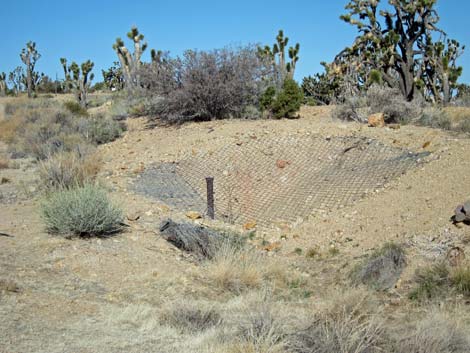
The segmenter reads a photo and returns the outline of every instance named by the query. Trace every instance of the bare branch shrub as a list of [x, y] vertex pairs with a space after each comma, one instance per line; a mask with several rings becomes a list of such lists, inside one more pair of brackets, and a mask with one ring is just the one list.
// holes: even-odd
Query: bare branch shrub
[[246, 115], [247, 107], [258, 106], [258, 100], [267, 83], [265, 79], [270, 69], [264, 60], [257, 55], [257, 49], [252, 46], [236, 48], [227, 48], [209, 51], [200, 51], [190, 50], [186, 51], [181, 59], [165, 59], [143, 66], [142, 81], [147, 94], [161, 98], [154, 99], [153, 103], [146, 111], [166, 122], [177, 123], [194, 120], [206, 120], [236, 118]]

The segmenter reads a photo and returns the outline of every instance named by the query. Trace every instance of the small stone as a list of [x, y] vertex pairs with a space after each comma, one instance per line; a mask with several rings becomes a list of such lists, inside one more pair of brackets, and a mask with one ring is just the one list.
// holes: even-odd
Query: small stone
[[284, 160], [278, 160], [276, 161], [276, 165], [279, 169], [283, 169], [290, 164], [290, 161]]
[[243, 229], [246, 231], [253, 230], [257, 225], [256, 221], [250, 221], [243, 224]]
[[186, 213], [186, 217], [187, 217], [192, 220], [201, 219], [202, 217], [203, 216], [199, 213], [195, 211], [190, 211]]
[[126, 218], [130, 221], [137, 221], [141, 217], [139, 213], [135, 212], [127, 214]]
[[368, 117], [368, 125], [371, 127], [384, 127], [385, 125], [385, 120], [384, 113], [375, 113], [377, 114], [373, 114]]

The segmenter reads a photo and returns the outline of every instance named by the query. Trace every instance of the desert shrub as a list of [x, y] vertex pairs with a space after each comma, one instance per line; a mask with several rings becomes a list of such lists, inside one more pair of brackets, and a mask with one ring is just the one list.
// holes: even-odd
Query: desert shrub
[[367, 259], [357, 267], [355, 269], [352, 275], [353, 281], [357, 284], [365, 284], [380, 290], [384, 290], [393, 287], [399, 278], [406, 263], [405, 254], [404, 250], [402, 246], [394, 243], [386, 243], [382, 248], [376, 251]]
[[468, 332], [462, 327], [460, 323], [446, 314], [439, 312], [431, 312], [418, 322], [412, 330], [408, 330], [407, 333], [402, 335], [403, 339], [399, 340], [398, 347], [394, 350], [398, 353], [406, 352], [421, 353], [467, 353], [470, 346], [470, 338]]
[[385, 326], [376, 307], [373, 307], [373, 301], [363, 291], [352, 291], [348, 293], [344, 293], [341, 298], [333, 297], [324, 309], [317, 313], [313, 313], [305, 319], [302, 327], [293, 333], [289, 341], [292, 352], [301, 353], [312, 353], [320, 352], [325, 353], [348, 352], [366, 353], [377, 352], [385, 352], [384, 348], [387, 344]]
[[455, 128], [455, 130], [459, 132], [470, 133], [470, 116], [466, 117], [468, 118], [463, 119], [459, 122], [457, 124]]
[[470, 266], [459, 266], [452, 271], [450, 275], [450, 282], [452, 286], [457, 292], [462, 294], [466, 296], [470, 296]]
[[363, 123], [367, 121], [368, 116], [371, 114], [371, 110], [367, 105], [367, 99], [363, 96], [360, 95], [356, 96], [348, 96], [343, 99], [343, 103], [335, 106], [332, 113], [333, 118], [341, 120], [350, 121], [354, 121]]
[[178, 300], [172, 303], [167, 303], [160, 316], [160, 324], [172, 327], [184, 332], [193, 333], [204, 331], [221, 323], [221, 315], [215, 307], [204, 302], [182, 300]]
[[411, 291], [409, 295], [410, 299], [422, 301], [425, 300], [431, 300], [444, 294], [450, 287], [449, 276], [450, 272], [447, 266], [444, 262], [440, 262], [431, 266], [418, 269], [415, 275], [416, 288]]
[[[263, 60], [258, 57], [256, 47], [249, 46], [240, 48], [227, 48], [210, 51], [196, 51], [190, 50], [185, 52], [182, 59], [176, 59], [169, 73], [162, 74], [170, 80], [165, 87], [161, 87], [159, 73], [151, 81], [148, 86], [157, 85], [154, 102], [145, 110], [166, 122], [177, 123], [193, 120], [209, 120], [216, 119], [239, 118], [247, 106], [257, 106], [260, 95], [266, 82], [261, 79], [267, 66]], [[153, 91], [149, 89], [147, 93]]]
[[88, 114], [87, 110], [78, 103], [74, 101], [66, 101], [65, 103], [64, 101], [64, 106], [67, 110], [69, 112], [75, 115], [83, 116], [87, 116]]
[[420, 99], [416, 98], [410, 102], [403, 98], [400, 90], [376, 84], [372, 84], [368, 89], [366, 93], [367, 105], [371, 108], [371, 114], [383, 112], [387, 122], [402, 123], [410, 123], [418, 120], [422, 112], [422, 105]]
[[212, 259], [206, 264], [207, 275], [211, 282], [221, 289], [238, 295], [248, 290], [259, 288], [262, 286], [288, 287], [290, 281], [296, 277], [295, 273], [288, 274], [286, 269], [278, 262], [255, 249], [247, 245], [241, 247], [239, 243], [228, 242], [224, 242], [219, 248]]
[[95, 144], [102, 144], [114, 141], [115, 140], [120, 137], [125, 129], [125, 125], [110, 118], [103, 117], [102, 115], [83, 120], [79, 128], [80, 132], [90, 141]]
[[87, 184], [85, 186], [71, 189], [58, 191], [51, 194], [42, 202], [41, 207], [42, 217], [45, 223], [47, 231], [53, 234], [87, 236], [101, 236], [111, 234], [121, 230], [121, 225], [123, 220], [122, 211], [111, 203], [104, 189], [95, 185]]
[[99, 158], [95, 155], [80, 154], [79, 152], [63, 152], [55, 155], [46, 161], [40, 163], [39, 172], [41, 183], [45, 189], [49, 190], [60, 189], [69, 189], [77, 187], [82, 187], [86, 184], [92, 183], [100, 169], [101, 164]]
[[333, 116], [341, 120], [349, 120], [361, 122], [366, 122], [369, 115], [377, 113], [384, 113], [386, 122], [393, 123], [408, 123], [415, 122], [420, 118], [423, 108], [423, 104], [418, 98], [409, 103], [402, 95], [399, 90], [376, 84], [372, 84], [366, 91], [355, 96], [347, 95], [343, 97], [344, 102], [333, 111]]
[[0, 157], [0, 169], [8, 169], [9, 167], [9, 161]]
[[277, 95], [272, 103], [271, 108], [272, 113], [275, 118], [293, 118], [300, 108], [304, 98], [302, 91], [297, 83], [292, 79], [286, 79], [283, 84], [281, 91]]
[[260, 99], [259, 106], [260, 104], [260, 109], [264, 111], [270, 109], [274, 101], [276, 94], [276, 88], [273, 86], [269, 86], [264, 92], [261, 96]]
[[443, 129], [446, 130], [450, 130], [452, 127], [452, 123], [450, 118], [448, 114], [443, 110], [438, 108], [432, 107], [425, 108], [420, 118], [417, 122], [418, 125], [426, 126], [430, 127]]

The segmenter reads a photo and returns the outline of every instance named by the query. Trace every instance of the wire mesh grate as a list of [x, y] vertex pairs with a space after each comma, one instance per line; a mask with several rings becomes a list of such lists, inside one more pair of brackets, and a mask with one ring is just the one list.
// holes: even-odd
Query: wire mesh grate
[[255, 220], [259, 225], [268, 226], [278, 223], [293, 223], [303, 219], [318, 210], [329, 210], [350, 204], [364, 196], [367, 192], [383, 187], [385, 183], [403, 174], [417, 163], [425, 154], [418, 154], [385, 145], [376, 140], [358, 137], [344, 137], [326, 138], [311, 136], [299, 137], [290, 136], [273, 139], [254, 140], [240, 144], [229, 145], [214, 152], [199, 153], [173, 164], [161, 163], [147, 169], [136, 184], [136, 192], [159, 200], [181, 211], [191, 210], [206, 213], [206, 190], [205, 177], [210, 176], [214, 177], [215, 200], [215, 218], [231, 223], [243, 223]]

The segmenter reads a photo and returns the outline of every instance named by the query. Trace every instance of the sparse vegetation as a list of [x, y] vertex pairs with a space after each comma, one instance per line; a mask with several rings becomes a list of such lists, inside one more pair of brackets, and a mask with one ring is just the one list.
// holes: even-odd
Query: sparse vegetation
[[49, 195], [43, 202], [41, 207], [42, 216], [46, 226], [47, 231], [54, 234], [69, 236], [73, 235], [82, 236], [105, 236], [121, 231], [123, 218], [122, 211], [111, 203], [105, 190], [101, 187], [90, 184], [66, 190], [60, 190]]
[[71, 189], [77, 187], [81, 187], [93, 183], [100, 169], [101, 165], [99, 158], [95, 155], [81, 155], [77, 152], [62, 152], [53, 156], [45, 162], [41, 162], [39, 172], [41, 180], [41, 185], [48, 190], [52, 190]]

